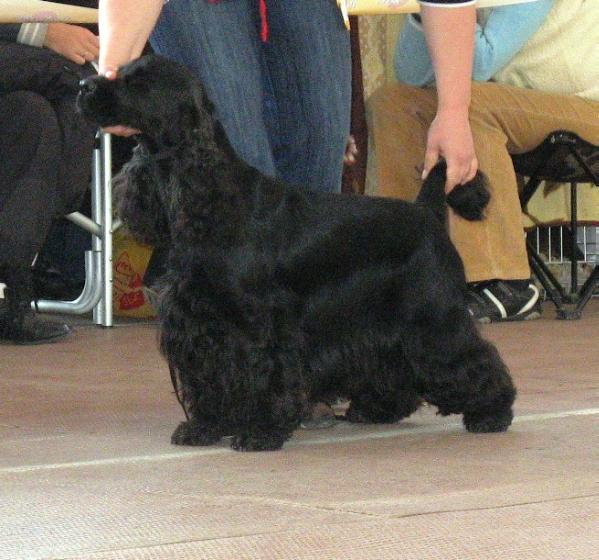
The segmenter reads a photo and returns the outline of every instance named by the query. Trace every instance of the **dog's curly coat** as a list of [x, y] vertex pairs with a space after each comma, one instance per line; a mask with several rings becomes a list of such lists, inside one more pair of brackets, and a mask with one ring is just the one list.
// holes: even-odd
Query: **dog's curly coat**
[[[140, 130], [139, 144], [116, 184], [120, 215], [134, 236], [147, 243], [170, 243], [170, 256], [160, 304], [161, 349], [180, 382], [183, 403], [190, 417], [176, 429], [171, 439], [175, 444], [210, 445], [231, 434], [234, 450], [273, 450], [281, 447], [298, 425], [306, 402], [328, 401], [340, 395], [351, 399], [347, 419], [358, 422], [395, 422], [413, 413], [423, 400], [437, 406], [441, 414], [462, 413], [466, 429], [475, 432], [505, 431], [511, 423], [515, 390], [508, 372], [494, 347], [480, 337], [466, 307], [463, 266], [445, 231], [444, 164], [437, 166], [425, 182], [416, 203], [348, 195], [313, 193], [264, 176], [235, 156], [198, 80], [184, 67], [160, 57], [149, 56], [124, 66], [114, 82], [98, 76], [84, 81], [79, 98], [80, 109], [99, 126], [126, 125]], [[468, 219], [479, 219], [489, 197], [479, 177], [446, 197], [451, 207]]]

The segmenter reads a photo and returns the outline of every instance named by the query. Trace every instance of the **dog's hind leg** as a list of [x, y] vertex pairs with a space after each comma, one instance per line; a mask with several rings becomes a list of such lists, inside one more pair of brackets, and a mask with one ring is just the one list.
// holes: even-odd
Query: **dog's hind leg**
[[462, 366], [469, 381], [470, 386], [469, 397], [464, 407], [463, 414], [463, 424], [469, 432], [499, 432], [507, 430], [511, 423], [513, 418], [512, 406], [516, 396], [516, 391], [506, 366], [500, 357], [495, 347], [487, 341], [480, 339], [478, 347], [473, 351], [473, 356], [464, 362]]
[[481, 338], [466, 311], [456, 307], [446, 311], [443, 319], [435, 312], [428, 313], [425, 321], [406, 334], [407, 343], [417, 374], [417, 385], [424, 399], [437, 407], [442, 415], [463, 413], [463, 422], [467, 430], [474, 432], [499, 432], [507, 430], [513, 418], [512, 406], [516, 392], [507, 368], [493, 345]]
[[466, 351], [461, 355], [456, 355], [451, 362], [439, 362], [430, 364], [436, 370], [424, 384], [425, 399], [438, 407], [440, 414], [462, 413], [464, 426], [470, 432], [499, 432], [507, 430], [513, 419], [512, 405], [515, 398], [516, 392], [506, 368], [493, 346], [481, 340], [479, 346]]
[[493, 345], [482, 339], [468, 311], [465, 294], [466, 288], [460, 257], [450, 243], [440, 237], [431, 239], [428, 250], [421, 250], [411, 261], [408, 276], [411, 280], [398, 285], [401, 289], [395, 299], [398, 303], [395, 313], [401, 320], [401, 336], [407, 360], [411, 363], [415, 375], [414, 386], [424, 400], [438, 407], [440, 415], [463, 414], [464, 427], [473, 432], [498, 432], [507, 430], [513, 418], [512, 406], [516, 392], [507, 368]]
[[382, 335], [383, 327], [379, 332], [376, 341], [378, 348], [376, 352], [370, 354], [370, 375], [354, 376], [354, 383], [358, 381], [358, 391], [352, 391], [351, 402], [345, 417], [351, 422], [372, 423], [395, 423], [409, 416], [420, 407], [422, 400], [415, 388], [413, 368], [406, 358], [400, 329], [393, 329], [390, 325], [386, 325], [386, 333]]
[[[311, 400], [316, 401], [325, 401], [334, 399], [337, 395], [349, 398], [350, 403], [343, 419], [353, 423], [395, 423], [409, 416], [418, 409], [422, 401], [414, 385], [414, 373], [411, 364], [406, 360], [400, 331], [387, 323], [376, 323], [376, 316], [367, 318], [366, 324], [346, 325], [349, 329], [339, 335], [328, 344], [318, 346], [318, 335], [313, 335], [309, 360], [312, 383]], [[335, 331], [330, 327], [329, 332]]]

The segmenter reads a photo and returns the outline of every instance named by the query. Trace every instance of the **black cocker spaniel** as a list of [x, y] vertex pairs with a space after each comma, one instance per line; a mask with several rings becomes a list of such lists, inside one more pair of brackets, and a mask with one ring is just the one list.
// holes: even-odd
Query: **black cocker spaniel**
[[177, 445], [211, 445], [230, 434], [236, 450], [272, 450], [280, 448], [298, 425], [307, 402], [329, 401], [343, 395], [351, 400], [346, 416], [352, 422], [393, 423], [413, 413], [424, 400], [437, 407], [441, 415], [462, 414], [465, 428], [473, 432], [506, 431], [512, 420], [512, 406], [516, 393], [509, 374], [495, 347], [481, 338], [466, 308], [464, 267], [444, 228], [446, 203], [467, 220], [480, 219], [489, 198], [481, 176], [444, 196], [445, 165], [439, 164], [424, 183], [416, 203], [352, 195], [317, 193], [287, 186], [244, 163], [231, 148], [200, 83], [187, 68], [161, 57], [148, 55], [123, 67], [116, 81], [97, 76], [83, 81], [78, 103], [84, 114], [99, 126], [125, 125], [141, 130], [134, 155], [115, 182], [118, 212], [131, 232], [143, 242], [169, 244], [168, 271], [162, 280], [160, 310], [162, 351], [167, 360], [188, 419], [177, 427], [171, 439]]

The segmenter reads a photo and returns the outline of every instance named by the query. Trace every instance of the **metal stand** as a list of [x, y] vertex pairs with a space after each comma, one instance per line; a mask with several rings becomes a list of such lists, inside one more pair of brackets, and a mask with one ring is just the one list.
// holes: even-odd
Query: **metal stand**
[[91, 189], [92, 199], [92, 219], [78, 212], [69, 214], [65, 217], [92, 235], [92, 250], [85, 253], [85, 283], [82, 292], [78, 298], [72, 301], [39, 300], [32, 303], [32, 307], [41, 312], [55, 312], [67, 314], [83, 314], [93, 310], [93, 323], [110, 328], [113, 324], [113, 299], [112, 295], [113, 275], [113, 250], [112, 241], [113, 231], [119, 227], [120, 223], [113, 223], [112, 214], [112, 196], [111, 183], [112, 175], [111, 138], [109, 134], [98, 132], [93, 154], [92, 181]]
[[[568, 131], [555, 131], [548, 136], [543, 143], [530, 152], [512, 156], [515, 170], [521, 175], [530, 177], [520, 194], [520, 203], [524, 213], [530, 199], [543, 180], [570, 183], [570, 200], [571, 204], [570, 225], [571, 244], [570, 249], [571, 277], [570, 293], [567, 293], [546, 265], [531, 243], [527, 243], [528, 258], [532, 270], [545, 289], [548, 297], [555, 304], [557, 319], [579, 319], [585, 306], [599, 284], [599, 265], [596, 265], [592, 273], [580, 290], [578, 290], [578, 271], [576, 231], [578, 226], [577, 201], [577, 184], [581, 182], [590, 182], [599, 186], [599, 180], [596, 165], [592, 163], [599, 148], [586, 142], [575, 134]], [[584, 150], [585, 156], [581, 155]]]

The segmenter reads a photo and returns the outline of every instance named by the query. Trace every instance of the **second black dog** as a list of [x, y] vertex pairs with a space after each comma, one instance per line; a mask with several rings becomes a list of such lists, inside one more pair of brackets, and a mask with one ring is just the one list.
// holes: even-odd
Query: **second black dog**
[[[465, 427], [472, 432], [504, 431], [511, 424], [515, 390], [506, 367], [493, 345], [481, 338], [466, 308], [463, 265], [445, 230], [445, 165], [438, 165], [425, 182], [416, 203], [337, 194], [320, 194], [286, 186], [240, 161], [231, 148], [199, 83], [185, 67], [153, 55], [124, 66], [114, 82], [98, 76], [83, 83], [78, 105], [98, 126], [125, 125], [141, 130], [138, 148], [118, 181], [119, 213], [131, 232], [144, 242], [170, 244], [170, 257], [160, 305], [161, 348], [181, 388], [181, 398], [189, 417], [172, 434], [173, 444], [209, 445], [232, 433], [234, 450], [270, 450], [280, 448], [298, 425], [306, 402], [327, 401], [342, 395], [352, 400], [346, 417], [357, 422], [395, 422], [413, 413], [423, 400], [435, 405], [441, 414], [462, 413]], [[489, 197], [480, 179], [455, 189], [447, 199], [455, 211], [468, 219], [480, 219]]]

